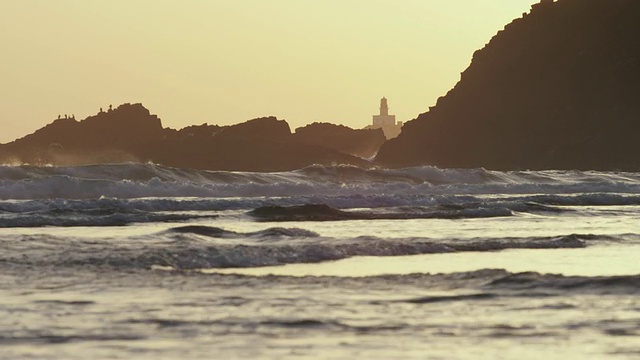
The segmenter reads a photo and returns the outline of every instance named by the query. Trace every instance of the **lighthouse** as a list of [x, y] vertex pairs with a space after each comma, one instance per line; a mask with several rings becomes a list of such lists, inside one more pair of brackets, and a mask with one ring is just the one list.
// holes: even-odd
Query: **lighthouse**
[[395, 119], [395, 115], [389, 115], [389, 110], [387, 98], [383, 97], [380, 101], [380, 111], [379, 115], [373, 115], [373, 126], [378, 128], [384, 126], [395, 125], [396, 121]]
[[381, 100], [380, 111], [380, 115], [388, 116], [388, 105], [386, 97], [383, 97]]
[[390, 139], [398, 136], [401, 131], [402, 123], [401, 121], [396, 122], [395, 115], [389, 115], [389, 111], [388, 100], [384, 96], [380, 101], [379, 115], [373, 115], [373, 123], [371, 127], [375, 129], [380, 128], [382, 129], [387, 139]]

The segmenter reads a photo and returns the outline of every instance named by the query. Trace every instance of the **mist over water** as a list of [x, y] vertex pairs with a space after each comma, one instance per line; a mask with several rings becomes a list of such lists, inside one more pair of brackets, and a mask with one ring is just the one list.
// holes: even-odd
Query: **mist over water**
[[426, 353], [442, 358], [514, 358], [556, 358], [560, 352], [582, 358], [633, 358], [640, 354], [637, 297], [640, 291], [635, 254], [639, 248], [640, 174], [615, 172], [549, 171], [498, 172], [481, 169], [444, 169], [420, 167], [393, 170], [314, 166], [290, 172], [260, 173], [184, 170], [151, 164], [117, 164], [68, 167], [0, 166], [0, 289], [0, 340], [5, 356], [12, 359], [43, 358], [209, 358], [212, 351], [224, 358], [391, 358], [423, 358]]

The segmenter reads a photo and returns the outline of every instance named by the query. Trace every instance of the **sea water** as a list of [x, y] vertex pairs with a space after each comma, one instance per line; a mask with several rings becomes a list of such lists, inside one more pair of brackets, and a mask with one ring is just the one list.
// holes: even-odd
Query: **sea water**
[[0, 175], [0, 359], [201, 358], [319, 359], [323, 358], [410, 359], [633, 359], [640, 357], [640, 226], [640, 174], [615, 172], [539, 171], [501, 172], [478, 169], [444, 169], [421, 167], [394, 170], [314, 166], [291, 172], [251, 173], [184, 170], [149, 164], [120, 164], [68, 167], [3, 166]]

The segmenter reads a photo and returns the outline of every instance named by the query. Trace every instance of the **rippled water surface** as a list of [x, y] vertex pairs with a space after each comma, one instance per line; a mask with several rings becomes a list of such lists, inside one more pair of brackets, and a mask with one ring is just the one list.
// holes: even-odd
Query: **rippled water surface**
[[445, 170], [427, 167], [396, 170], [364, 170], [348, 167], [312, 167], [293, 172], [265, 174], [212, 172], [165, 168], [154, 165], [125, 164], [66, 168], [0, 167], [0, 359], [154, 358], [235, 358], [516, 359], [634, 359], [640, 357], [640, 267], [636, 254], [640, 248], [640, 174], [566, 171], [528, 172], [494, 172], [481, 169]]

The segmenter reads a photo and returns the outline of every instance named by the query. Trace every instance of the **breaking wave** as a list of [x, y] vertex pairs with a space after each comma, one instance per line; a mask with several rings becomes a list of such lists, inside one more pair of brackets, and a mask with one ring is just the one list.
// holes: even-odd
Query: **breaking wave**
[[[399, 169], [366, 169], [350, 166], [310, 166], [296, 171], [267, 173], [212, 171], [180, 169], [150, 164], [130, 164], [95, 165], [68, 167], [0, 166], [0, 199], [41, 199], [48, 198], [71, 199], [84, 199], [106, 197], [114, 198], [175, 197], [233, 197], [343, 195], [358, 193], [367, 195], [382, 194], [432, 194], [436, 195], [457, 194], [481, 194], [500, 193], [504, 194], [611, 193], [640, 193], [640, 174], [632, 173], [581, 171], [523, 171], [503, 172], [480, 169], [441, 169], [429, 166]], [[633, 203], [639, 203], [640, 199], [635, 198]]]
[[[500, 269], [483, 269], [474, 271], [440, 274], [387, 275], [364, 278], [359, 281], [372, 282], [383, 279], [396, 284], [407, 283], [428, 283], [430, 287], [436, 288], [443, 287], [450, 289], [463, 288], [468, 290], [473, 288], [472, 292], [455, 293], [443, 295], [432, 295], [385, 301], [396, 302], [424, 305], [443, 302], [471, 302], [493, 300], [498, 298], [517, 297], [545, 298], [550, 296], [567, 294], [567, 292], [593, 295], [630, 294], [640, 294], [640, 275], [608, 276], [568, 276], [557, 274], [545, 274], [537, 272], [527, 272], [515, 273]], [[565, 302], [554, 305], [554, 309], [573, 309], [575, 305]], [[385, 303], [383, 300], [374, 303]]]
[[49, 226], [60, 227], [99, 227], [122, 226], [138, 223], [175, 222], [202, 219], [212, 219], [217, 217], [216, 215], [202, 214], [153, 213], [134, 210], [94, 209], [84, 210], [85, 211], [54, 210], [43, 212], [33, 212], [26, 214], [12, 215], [0, 214], [0, 228], [41, 227]]
[[103, 197], [94, 199], [59, 199], [13, 200], [0, 201], [0, 213], [21, 213], [55, 211], [89, 211], [99, 209], [104, 211], [135, 210], [151, 212], [170, 211], [205, 211], [250, 210], [266, 207], [302, 206], [312, 204], [323, 204], [338, 209], [369, 208], [398, 208], [408, 211], [413, 207], [421, 208], [438, 207], [442, 210], [487, 207], [502, 208], [517, 212], [538, 211], [560, 212], [568, 210], [565, 206], [640, 205], [640, 195], [600, 193], [588, 194], [497, 196], [488, 197], [468, 195], [396, 194], [377, 194], [365, 195], [361, 194], [333, 196], [328, 195], [278, 197], [232, 198], [114, 198]]
[[294, 206], [266, 206], [255, 209], [247, 213], [259, 221], [266, 222], [301, 221], [329, 221], [352, 220], [391, 220], [414, 219], [449, 219], [502, 217], [513, 215], [515, 211], [532, 213], [553, 212], [564, 212], [569, 210], [528, 202], [524, 203], [512, 202], [507, 204], [500, 202], [496, 203], [486, 202], [476, 202], [478, 203], [444, 204], [428, 207], [419, 206], [403, 207], [388, 207], [381, 210], [375, 209], [370, 209], [366, 211], [346, 211], [331, 207], [325, 204], [309, 204]]
[[358, 256], [396, 256], [461, 252], [483, 252], [510, 249], [540, 249], [583, 248], [592, 242], [615, 241], [613, 237], [590, 235], [572, 235], [548, 237], [512, 238], [443, 239], [415, 238], [384, 239], [373, 237], [361, 237], [346, 239], [320, 237], [314, 232], [297, 228], [270, 228], [255, 232], [241, 233], [214, 227], [198, 226], [175, 227], [145, 239], [136, 239], [123, 243], [116, 243], [78, 239], [57, 239], [51, 236], [29, 237], [28, 250], [19, 242], [9, 244], [0, 256], [0, 263], [6, 264], [66, 267], [73, 266], [105, 266], [117, 268], [142, 268], [147, 269], [157, 266], [181, 270], [220, 268], [242, 268], [280, 265], [298, 263], [315, 263], [342, 259]]
[[280, 237], [289, 237], [306, 238], [319, 237], [320, 235], [312, 231], [296, 228], [286, 228], [276, 227], [254, 232], [244, 233], [225, 230], [221, 228], [215, 227], [195, 225], [187, 225], [189, 226], [176, 227], [167, 231], [167, 233], [188, 234], [193, 234], [217, 238], [257, 238]]
[[630, 195], [595, 193], [596, 194], [493, 196], [489, 197], [466, 195], [405, 195], [401, 194], [326, 196], [322, 195], [312, 196], [240, 198], [142, 198], [126, 199], [104, 198], [79, 200], [75, 199], [12, 200], [0, 201], [0, 228], [16, 227], [65, 226], [120, 226], [135, 223], [164, 222], [213, 219], [222, 216], [246, 216], [250, 219], [261, 222], [300, 221], [384, 220], [423, 219], [454, 219], [504, 217], [526, 214], [578, 214], [589, 209], [576, 206], [601, 205], [640, 205], [640, 195]]
[[611, 289], [640, 291], [640, 276], [605, 276], [595, 277], [573, 276], [566, 276], [554, 274], [542, 274], [535, 272], [520, 273], [510, 274], [493, 280], [484, 286], [487, 288], [496, 289], [525, 290], [528, 291], [543, 289], [570, 290], [574, 290], [589, 291], [599, 289]]
[[[0, 228], [16, 227], [67, 226], [120, 226], [135, 223], [164, 222], [209, 219], [217, 218], [224, 210], [249, 210], [244, 207], [259, 206], [245, 213], [252, 219], [260, 222], [303, 221], [380, 220], [485, 218], [511, 216], [517, 213], [550, 213], [571, 212], [575, 210], [555, 206], [517, 200], [500, 200], [482, 201], [476, 198], [458, 197], [398, 199], [391, 197], [373, 199], [359, 196], [353, 199], [339, 198], [323, 198], [329, 202], [348, 206], [342, 209], [325, 204], [309, 204], [304, 202], [309, 198], [297, 198], [224, 199], [134, 199], [52, 200], [7, 201], [0, 202]], [[365, 203], [370, 206], [376, 202], [380, 205], [388, 205], [394, 203], [406, 203], [406, 206], [385, 206], [368, 208], [364, 210], [357, 206]], [[246, 214], [236, 211], [235, 216]], [[355, 206], [356, 210], [346, 210]], [[432, 205], [420, 205], [432, 202]]]

